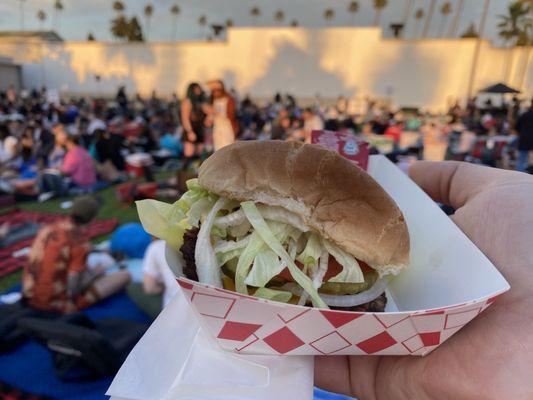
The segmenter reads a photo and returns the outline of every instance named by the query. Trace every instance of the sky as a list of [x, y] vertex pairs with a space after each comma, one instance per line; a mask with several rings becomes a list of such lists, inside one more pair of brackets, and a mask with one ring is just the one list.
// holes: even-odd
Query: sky
[[[145, 29], [146, 20], [143, 16], [143, 7], [150, 2], [154, 8], [149, 34], [149, 41], [172, 41], [172, 17], [168, 9], [174, 4], [178, 4], [181, 10], [177, 20], [177, 40], [200, 40], [206, 37], [206, 29], [199, 26], [197, 22], [200, 15], [206, 15], [209, 24], [223, 23], [230, 17], [236, 26], [276, 26], [272, 15], [278, 10], [284, 10], [286, 20], [281, 24], [286, 26], [295, 18], [302, 27], [347, 26], [372, 26], [375, 13], [372, 0], [359, 0], [359, 12], [353, 16], [346, 12], [350, 0], [156, 0], [124, 0], [127, 16], [139, 15]], [[110, 20], [116, 15], [112, 8], [113, 0], [63, 0], [64, 10], [55, 17], [53, 8], [54, 0], [23, 0], [25, 29], [36, 30], [41, 27], [36, 15], [38, 10], [43, 9], [47, 15], [43, 28], [48, 30], [55, 29], [65, 40], [84, 40], [91, 31], [97, 40], [113, 40], [109, 30]], [[414, 38], [415, 31], [422, 32], [422, 23], [417, 29], [414, 14], [418, 8], [423, 8], [426, 14], [431, 0], [389, 0], [388, 5], [382, 12], [380, 25], [383, 27], [385, 36], [391, 36], [389, 24], [402, 21], [408, 1], [412, 3], [412, 10], [407, 21], [406, 38]], [[21, 25], [20, 0], [0, 0], [0, 30], [19, 30]], [[456, 7], [460, 0], [450, 0], [453, 11], [444, 22], [439, 10], [446, 0], [436, 0], [436, 5], [429, 31], [429, 37], [440, 37], [440, 32], [446, 32], [453, 18]], [[497, 27], [498, 15], [504, 13], [511, 0], [491, 0], [484, 37], [497, 40]], [[464, 6], [458, 30], [461, 34], [471, 22], [479, 23], [484, 0], [464, 0]], [[329, 23], [324, 20], [323, 13], [328, 7], [335, 11], [335, 18]], [[261, 16], [254, 20], [248, 11], [256, 5], [261, 11]]]

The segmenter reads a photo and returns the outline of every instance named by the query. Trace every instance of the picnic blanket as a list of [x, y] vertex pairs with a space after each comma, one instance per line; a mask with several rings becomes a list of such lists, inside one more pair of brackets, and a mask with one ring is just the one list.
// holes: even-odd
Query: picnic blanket
[[[100, 379], [76, 382], [64, 382], [58, 379], [55, 375], [51, 356], [49, 351], [42, 346], [32, 341], [28, 341], [10, 352], [0, 356], [0, 380], [6, 389], [16, 393], [29, 396], [29, 393], [47, 398], [70, 400], [104, 400], [109, 398], [104, 395], [112, 380], [112, 376]], [[150, 319], [131, 301], [124, 291], [107, 299], [83, 311], [90, 319], [95, 321], [106, 318], [119, 317], [128, 320], [144, 323], [149, 323]], [[13, 400], [18, 399], [40, 399], [40, 397], [12, 397]], [[9, 397], [1, 397], [4, 395], [0, 389], [0, 399], [12, 399]], [[20, 292], [20, 284], [12, 289]]]
[[[11, 226], [15, 226], [30, 222], [41, 224], [48, 224], [59, 220], [65, 218], [65, 214], [46, 213], [34, 211], [16, 209], [0, 215], [0, 225], [8, 222]], [[13, 253], [26, 247], [31, 246], [34, 237], [30, 237], [12, 244], [6, 247], [0, 249], [0, 278], [21, 268], [24, 264], [26, 260], [26, 256], [14, 257]], [[95, 220], [83, 228], [85, 236], [89, 238], [93, 238], [110, 232], [115, 229], [118, 224], [118, 219], [114, 218], [103, 220]]]

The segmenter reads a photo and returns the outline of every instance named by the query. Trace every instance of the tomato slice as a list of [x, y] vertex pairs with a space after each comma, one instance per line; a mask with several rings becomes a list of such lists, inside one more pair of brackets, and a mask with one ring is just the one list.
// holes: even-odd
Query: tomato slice
[[[338, 274], [342, 271], [342, 267], [336, 260], [333, 256], [329, 256], [328, 268], [323, 281], [327, 281]], [[286, 268], [274, 278], [280, 278], [288, 282], [295, 282], [289, 271], [288, 268]], [[365, 263], [363, 261], [357, 260], [360, 266], [363, 273], [367, 273], [373, 270]], [[303, 265], [299, 261], [295, 261], [296, 266], [301, 270], [303, 269]]]

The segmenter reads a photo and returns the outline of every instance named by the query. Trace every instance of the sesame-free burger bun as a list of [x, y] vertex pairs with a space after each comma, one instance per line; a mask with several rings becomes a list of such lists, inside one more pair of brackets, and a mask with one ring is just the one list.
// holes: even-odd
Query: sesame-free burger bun
[[402, 213], [393, 200], [376, 181], [365, 172], [337, 153], [317, 145], [278, 141], [241, 141], [227, 146], [217, 151], [202, 164], [199, 171], [199, 184], [215, 194], [240, 201], [250, 200], [273, 206], [280, 206], [300, 216], [307, 226], [346, 251], [382, 273], [397, 273], [409, 263], [409, 233]]

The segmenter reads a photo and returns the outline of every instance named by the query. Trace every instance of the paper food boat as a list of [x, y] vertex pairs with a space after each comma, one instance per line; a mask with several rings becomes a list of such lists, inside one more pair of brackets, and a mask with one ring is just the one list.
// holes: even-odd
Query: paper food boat
[[[203, 329], [211, 335], [224, 350], [246, 354], [291, 355], [426, 355], [448, 339], [470, 321], [490, 306], [497, 296], [509, 290], [509, 284], [481, 252], [420, 188], [383, 156], [371, 156], [367, 171], [395, 200], [405, 216], [411, 239], [411, 266], [392, 280], [387, 292], [388, 304], [384, 313], [364, 313], [324, 310], [270, 301], [248, 296], [198, 283], [184, 278], [178, 280]], [[176, 253], [167, 247], [167, 261], [171, 267], [177, 262]]]

